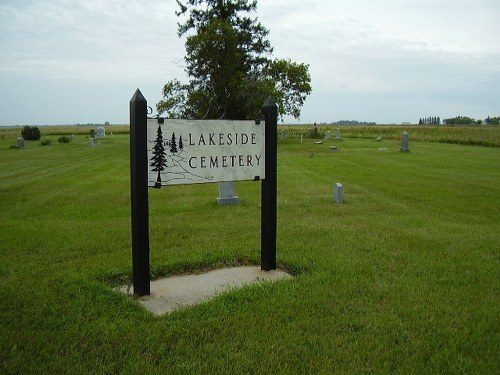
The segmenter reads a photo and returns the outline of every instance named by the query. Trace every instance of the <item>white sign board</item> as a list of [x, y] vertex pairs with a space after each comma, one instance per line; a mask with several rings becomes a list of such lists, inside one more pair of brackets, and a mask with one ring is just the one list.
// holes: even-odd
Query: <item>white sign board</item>
[[148, 119], [147, 126], [148, 157], [149, 171], [148, 186], [203, 183], [226, 181], [265, 179], [265, 125], [263, 120], [258, 124], [254, 121], [218, 120], [189, 120], [165, 119], [163, 124], [159, 123], [158, 119]]

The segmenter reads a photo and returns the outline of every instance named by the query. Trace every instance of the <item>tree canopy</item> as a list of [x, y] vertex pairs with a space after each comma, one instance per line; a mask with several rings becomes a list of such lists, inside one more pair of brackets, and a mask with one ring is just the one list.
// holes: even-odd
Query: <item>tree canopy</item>
[[445, 119], [443, 121], [444, 124], [451, 125], [465, 125], [480, 124], [483, 122], [480, 120], [476, 120], [472, 118], [465, 116], [457, 116], [457, 117]]
[[178, 23], [178, 37], [186, 36], [185, 70], [191, 80], [186, 84], [174, 78], [163, 86], [163, 99], [157, 103], [157, 112], [168, 117], [195, 118], [255, 119], [259, 117], [263, 102], [270, 95], [276, 103], [280, 117], [286, 114], [299, 118], [301, 108], [311, 91], [309, 68], [307, 64], [293, 62], [288, 59], [270, 59], [273, 49], [267, 38], [269, 31], [255, 18], [248, 17], [247, 13], [256, 11], [257, 0], [176, 0], [180, 10], [175, 13], [185, 21]]
[[500, 125], [500, 117], [492, 117], [488, 116], [484, 121], [486, 125]]

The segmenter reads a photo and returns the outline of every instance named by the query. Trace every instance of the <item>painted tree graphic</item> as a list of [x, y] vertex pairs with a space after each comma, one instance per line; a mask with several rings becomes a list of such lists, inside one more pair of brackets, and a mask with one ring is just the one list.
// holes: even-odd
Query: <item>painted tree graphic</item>
[[179, 139], [178, 145], [179, 151], [179, 152], [183, 150], [183, 145], [182, 134]]
[[163, 138], [162, 131], [160, 126], [158, 126], [157, 135], [154, 146], [153, 151], [153, 155], [150, 161], [151, 161], [150, 166], [153, 167], [152, 171], [158, 172], [157, 179], [156, 183], [154, 187], [159, 189], [161, 186], [161, 178], [160, 173], [165, 170], [166, 166], [167, 166], [166, 162], [167, 162], [164, 144]]
[[173, 154], [178, 152], [177, 144], [175, 136], [175, 133], [172, 133], [172, 137], [170, 143], [170, 152], [173, 153]]

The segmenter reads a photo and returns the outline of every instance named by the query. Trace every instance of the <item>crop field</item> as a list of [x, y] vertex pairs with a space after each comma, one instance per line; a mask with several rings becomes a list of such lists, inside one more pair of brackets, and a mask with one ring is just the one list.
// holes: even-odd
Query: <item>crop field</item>
[[[27, 141], [24, 150], [13, 147], [19, 134], [11, 129], [0, 129], [0, 315], [0, 374], [355, 374], [498, 374], [500, 359], [500, 127], [341, 127], [343, 140], [335, 140], [335, 128], [318, 127], [320, 132], [331, 131], [334, 138], [319, 144], [304, 136], [310, 127], [278, 127], [278, 211], [277, 254], [279, 268], [292, 273], [293, 279], [248, 286], [217, 297], [213, 300], [160, 317], [153, 316], [133, 300], [115, 291], [113, 287], [131, 282], [131, 265], [129, 139], [126, 126], [119, 130], [105, 129], [115, 134], [89, 147], [88, 128], [80, 133], [73, 128], [55, 129], [41, 135], [54, 141], [43, 146], [40, 141]], [[235, 184], [241, 203], [237, 206], [217, 206], [218, 184], [173, 186], [149, 190], [151, 267], [153, 278], [230, 266], [260, 264], [260, 182], [247, 181]], [[334, 203], [332, 187], [339, 181], [344, 187], [344, 205]], [[401, 131], [409, 131], [411, 153], [399, 152]], [[75, 134], [70, 143], [56, 142], [59, 134]]]

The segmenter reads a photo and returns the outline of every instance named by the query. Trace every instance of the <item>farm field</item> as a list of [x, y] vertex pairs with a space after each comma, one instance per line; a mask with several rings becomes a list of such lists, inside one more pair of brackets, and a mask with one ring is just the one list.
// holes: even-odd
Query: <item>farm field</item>
[[[204, 304], [157, 318], [112, 288], [131, 281], [129, 137], [125, 129], [89, 148], [87, 135], [67, 128], [63, 133], [76, 135], [68, 144], [57, 143], [57, 128], [49, 135], [54, 142], [42, 147], [39, 141], [26, 141], [26, 149], [14, 149], [16, 134], [6, 133], [0, 141], [0, 319], [3, 323], [0, 338], [0, 374], [92, 374], [233, 374], [237, 373], [324, 374], [342, 373], [411, 374], [497, 374], [500, 362], [500, 128], [421, 128], [375, 129], [371, 127], [341, 127], [343, 140], [326, 140], [319, 146], [313, 139], [293, 137], [290, 127], [279, 127], [290, 135], [278, 141], [278, 265], [294, 275], [293, 280], [250, 286], [230, 292]], [[153, 278], [236, 265], [260, 264], [260, 182], [237, 182], [239, 206], [217, 206], [218, 184], [176, 186], [149, 190], [151, 267]], [[345, 204], [334, 204], [332, 186], [337, 182], [343, 183]], [[410, 153], [399, 152], [401, 130], [410, 132]], [[378, 136], [384, 136], [382, 143], [373, 141]]]

